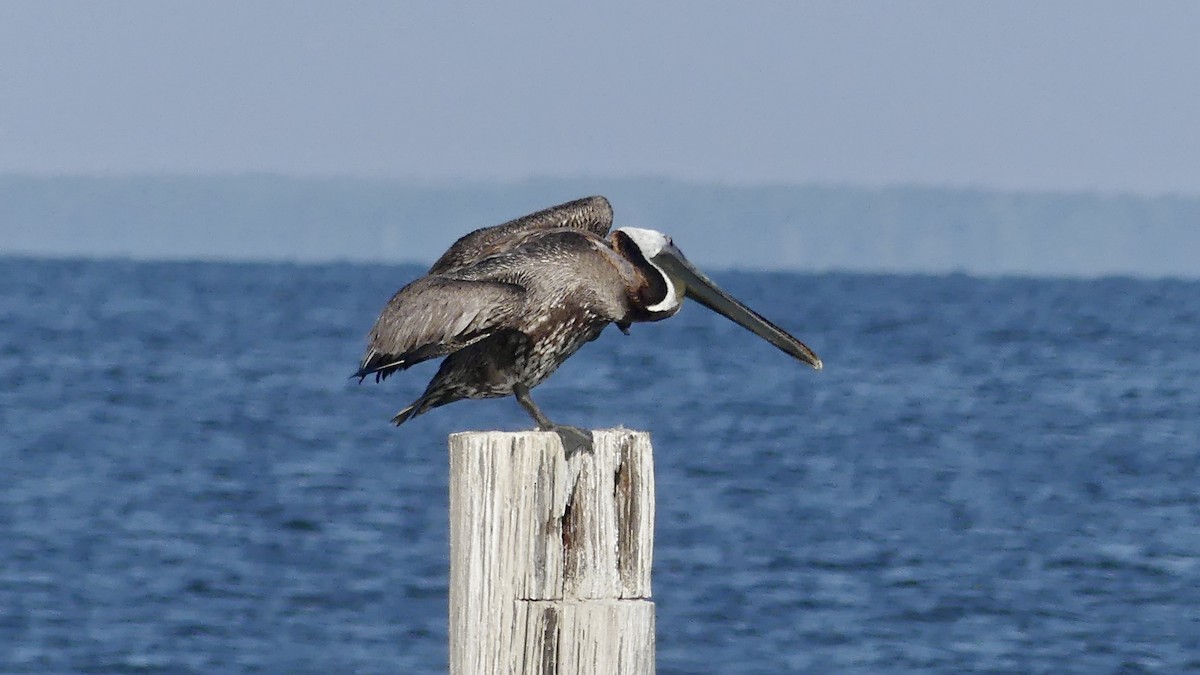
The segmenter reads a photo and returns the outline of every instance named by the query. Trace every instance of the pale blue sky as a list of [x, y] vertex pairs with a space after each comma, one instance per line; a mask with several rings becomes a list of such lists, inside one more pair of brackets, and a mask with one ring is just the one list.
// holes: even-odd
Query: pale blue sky
[[477, 4], [398, 2], [0, 2], [0, 173], [271, 172], [426, 179], [649, 175], [728, 182], [972, 185], [984, 187], [1200, 194], [1200, 3], [1182, 2], [644, 2], [615, 0], [586, 7], [556, 3]]

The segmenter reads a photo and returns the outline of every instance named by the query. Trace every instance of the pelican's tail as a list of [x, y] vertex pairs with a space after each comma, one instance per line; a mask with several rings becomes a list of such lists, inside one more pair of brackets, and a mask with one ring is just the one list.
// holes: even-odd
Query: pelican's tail
[[424, 413], [430, 409], [442, 404], [432, 399], [430, 395], [426, 393], [411, 404], [401, 410], [393, 417], [391, 421], [394, 425], [399, 426], [410, 419]]
[[410, 419], [426, 412], [431, 409], [466, 398], [460, 389], [446, 383], [443, 372], [446, 367], [444, 362], [442, 368], [428, 386], [422, 395], [411, 404], [398, 412], [392, 419], [392, 423], [398, 426]]
[[419, 402], [408, 406], [398, 412], [391, 420], [394, 425], [399, 426], [409, 419], [421, 413], [416, 410]]

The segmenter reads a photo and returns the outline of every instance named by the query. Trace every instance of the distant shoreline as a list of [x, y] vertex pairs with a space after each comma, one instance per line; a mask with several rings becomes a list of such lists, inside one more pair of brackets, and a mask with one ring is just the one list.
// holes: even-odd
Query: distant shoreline
[[516, 182], [410, 182], [375, 179], [293, 177], [263, 174], [216, 176], [24, 176], [0, 174], [0, 255], [27, 257], [320, 263], [337, 261], [392, 264], [433, 260], [458, 236], [557, 202], [589, 194], [606, 194], [614, 204], [618, 224], [649, 226], [670, 233], [691, 258], [708, 268], [816, 273], [834, 271], [875, 274], [967, 274], [975, 276], [1200, 278], [1193, 252], [1200, 250], [1200, 197], [992, 191], [953, 187], [733, 186], [647, 178], [611, 179], [534, 179]]
[[[319, 260], [183, 258], [143, 258], [124, 256], [97, 256], [28, 254], [20, 252], [0, 253], [0, 263], [47, 265], [126, 265], [134, 267], [170, 266], [227, 267], [236, 268], [259, 267], [265, 269], [292, 267], [299, 269], [373, 268], [397, 270], [397, 281], [422, 275], [431, 263], [399, 261], [395, 262], [360, 260]], [[1200, 284], [1200, 274], [1193, 276], [1164, 276], [1109, 274], [1089, 276], [1002, 274], [980, 274], [964, 272], [933, 272], [846, 270], [808, 270], [725, 268], [717, 267], [710, 270], [714, 276], [759, 278], [779, 275], [812, 278], [833, 276], [857, 279], [884, 279], [895, 278], [952, 280], [958, 278], [974, 281], [1023, 281], [1057, 283], [1103, 283], [1107, 282]]]

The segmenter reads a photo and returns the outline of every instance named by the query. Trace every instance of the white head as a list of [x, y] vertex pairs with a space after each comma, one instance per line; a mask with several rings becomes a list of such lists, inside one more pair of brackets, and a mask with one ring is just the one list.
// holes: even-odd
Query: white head
[[661, 278], [667, 290], [663, 299], [645, 309], [655, 315], [637, 320], [655, 321], [671, 315], [679, 309], [685, 295], [756, 334], [791, 356], [820, 370], [823, 363], [811, 349], [782, 329], [747, 307], [724, 291], [691, 264], [673, 243], [670, 237], [653, 230], [624, 227], [616, 230], [629, 240], [645, 260]]
[[686, 290], [680, 280], [673, 280], [669, 274], [653, 259], [665, 251], [671, 250], [677, 255], [681, 255], [674, 246], [670, 237], [658, 231], [632, 227], [622, 227], [617, 230], [628, 236], [649, 264], [655, 268], [661, 276], [666, 285], [667, 291], [663, 299], [659, 302], [645, 308], [651, 312], [665, 312], [677, 309], [682, 303]]
[[631, 227], [622, 227], [617, 230], [624, 233], [637, 245], [637, 247], [648, 260], [659, 254], [667, 247], [673, 245], [671, 238], [658, 231]]

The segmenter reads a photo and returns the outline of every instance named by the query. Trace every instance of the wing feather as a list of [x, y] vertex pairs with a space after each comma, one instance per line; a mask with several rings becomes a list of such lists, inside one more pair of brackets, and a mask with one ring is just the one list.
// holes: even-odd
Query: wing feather
[[370, 332], [368, 349], [355, 376], [361, 379], [374, 373], [377, 381], [397, 370], [402, 370], [422, 361], [456, 351], [510, 325], [522, 313], [526, 291], [517, 285], [490, 280], [466, 280], [426, 275], [399, 290], [389, 301]]
[[613, 212], [610, 202], [602, 196], [592, 196], [557, 205], [496, 226], [479, 229], [464, 236], [454, 243], [444, 255], [429, 269], [429, 274], [449, 274], [469, 267], [488, 257], [504, 252], [520, 244], [529, 233], [538, 231], [563, 228], [583, 230], [603, 238], [612, 226]]

